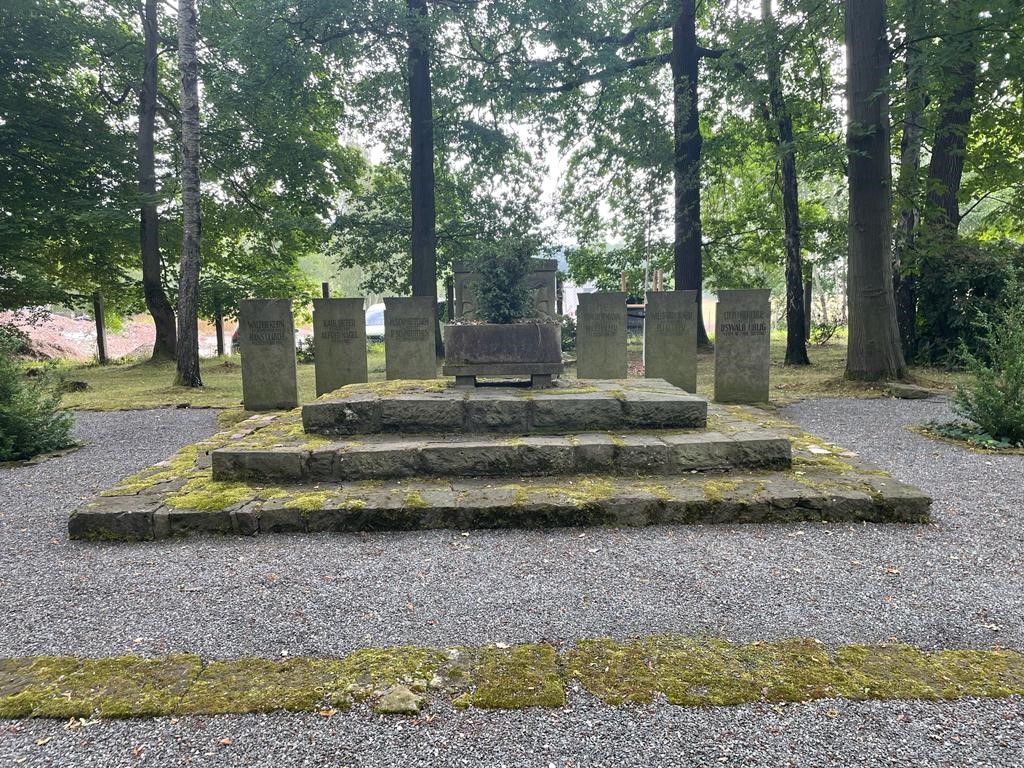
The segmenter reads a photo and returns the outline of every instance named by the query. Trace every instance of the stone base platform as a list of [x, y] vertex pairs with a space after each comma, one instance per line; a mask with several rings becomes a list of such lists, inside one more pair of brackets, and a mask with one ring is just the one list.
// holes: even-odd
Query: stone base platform
[[614, 475], [644, 474], [653, 475], [677, 474], [686, 472], [739, 469], [787, 469], [791, 464], [791, 448], [788, 439], [757, 427], [751, 431], [729, 434], [693, 430], [686, 432], [609, 433], [505, 438], [486, 435], [468, 436], [396, 436], [347, 442], [310, 443], [302, 438], [292, 443], [261, 447], [258, 437], [212, 452], [212, 476], [215, 481], [336, 482], [424, 477], [526, 477], [598, 473]]
[[467, 433], [560, 434], [604, 430], [686, 429], [706, 427], [707, 401], [657, 379], [615, 380], [555, 381], [550, 389], [538, 390], [525, 387], [493, 386], [457, 387], [445, 380], [372, 384], [346, 387], [302, 408], [302, 423], [306, 433], [334, 436], [385, 433]]
[[[802, 521], [927, 523], [931, 500], [919, 490], [899, 482], [842, 449], [823, 442], [759, 409], [710, 405], [707, 417], [709, 433], [698, 433], [706, 442], [714, 433], [741, 445], [744, 435], [770, 435], [789, 444], [791, 468], [658, 474], [637, 466], [628, 475], [608, 472], [530, 477], [468, 478], [456, 477], [376, 480], [291, 482], [214, 480], [212, 467], [219, 452], [244, 443], [256, 450], [303, 443], [310, 456], [331, 441], [304, 433], [300, 411], [255, 416], [121, 482], [73, 512], [67, 528], [72, 539], [134, 541], [198, 533], [247, 534], [293, 531], [355, 531], [604, 525], [784, 523]], [[612, 443], [612, 456], [621, 447]]]

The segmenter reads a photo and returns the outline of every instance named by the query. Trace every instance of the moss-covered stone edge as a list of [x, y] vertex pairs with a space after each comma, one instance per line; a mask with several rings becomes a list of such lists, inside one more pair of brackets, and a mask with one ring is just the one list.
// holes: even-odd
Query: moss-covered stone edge
[[342, 658], [297, 657], [277, 660], [258, 658], [205, 661], [196, 656], [82, 658], [45, 656], [0, 659], [0, 718], [128, 718], [289, 711], [331, 713], [365, 702], [373, 709], [394, 686], [406, 687], [425, 706], [445, 698], [455, 708], [508, 709], [563, 706], [569, 689], [577, 687], [608, 705], [643, 704], [658, 700], [681, 706], [730, 706], [763, 702], [803, 702], [828, 698], [860, 700], [995, 698], [1024, 695], [1024, 654], [1001, 648], [928, 651], [905, 645], [847, 645], [829, 652], [819, 641], [804, 638], [742, 644], [711, 638], [656, 636], [630, 640], [592, 639], [559, 649], [547, 643], [438, 648], [402, 647], [358, 650]]

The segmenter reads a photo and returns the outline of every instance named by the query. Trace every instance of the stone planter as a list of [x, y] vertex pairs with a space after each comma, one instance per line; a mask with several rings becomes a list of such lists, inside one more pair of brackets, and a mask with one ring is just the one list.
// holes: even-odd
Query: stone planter
[[460, 324], [446, 325], [444, 330], [445, 352], [444, 374], [455, 376], [458, 385], [474, 386], [476, 376], [529, 377], [534, 387], [549, 387], [553, 376], [562, 373], [561, 352], [561, 328], [555, 323], [516, 323], [512, 324]]

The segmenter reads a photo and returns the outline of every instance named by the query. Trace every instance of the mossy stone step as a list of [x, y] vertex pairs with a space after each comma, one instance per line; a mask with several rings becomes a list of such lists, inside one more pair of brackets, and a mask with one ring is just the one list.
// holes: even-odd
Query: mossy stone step
[[659, 379], [618, 381], [559, 381], [555, 387], [543, 391], [505, 386], [484, 386], [471, 389], [451, 387], [446, 381], [385, 383], [345, 387], [302, 408], [302, 422], [305, 433], [332, 436], [382, 433], [485, 433], [544, 434], [623, 429], [703, 428], [707, 423], [708, 402]]
[[311, 449], [302, 444], [265, 447], [247, 447], [244, 443], [215, 450], [211, 454], [214, 481], [294, 482], [343, 482], [419, 477], [523, 477], [592, 473], [665, 475], [697, 471], [740, 469], [785, 469], [791, 465], [791, 445], [788, 439], [767, 429], [733, 434], [700, 431], [669, 433], [587, 433], [578, 435], [507, 438], [494, 436], [460, 437], [393, 437], [362, 442], [332, 443]]

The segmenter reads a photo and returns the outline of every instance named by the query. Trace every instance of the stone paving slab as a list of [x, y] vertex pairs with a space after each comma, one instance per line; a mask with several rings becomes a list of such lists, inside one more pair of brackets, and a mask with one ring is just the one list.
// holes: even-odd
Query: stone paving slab
[[521, 434], [624, 429], [704, 428], [708, 410], [707, 401], [658, 379], [643, 380], [578, 382], [560, 379], [553, 388], [539, 391], [524, 387], [484, 386], [472, 389], [458, 388], [444, 380], [424, 382], [393, 382], [345, 387], [303, 407], [302, 425], [307, 433], [335, 436], [360, 434], [437, 432], [441, 433], [492, 432]]
[[295, 444], [260, 447], [243, 442], [211, 452], [214, 481], [338, 482], [416, 477], [527, 477], [584, 473], [635, 474], [676, 474], [685, 472], [738, 469], [785, 469], [791, 465], [790, 441], [765, 429], [735, 434], [701, 431], [685, 433], [594, 433], [506, 438], [482, 435], [475, 439], [425, 436], [399, 436], [378, 440], [330, 443], [310, 449], [301, 438]]

